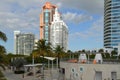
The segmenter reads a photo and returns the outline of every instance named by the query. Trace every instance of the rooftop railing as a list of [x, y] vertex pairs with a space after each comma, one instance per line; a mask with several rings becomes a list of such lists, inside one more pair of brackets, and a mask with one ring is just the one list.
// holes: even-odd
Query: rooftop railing
[[94, 59], [90, 59], [85, 61], [80, 61], [77, 59], [73, 59], [63, 58], [65, 59], [61, 59], [61, 62], [76, 63], [86, 64], [120, 64], [120, 59], [103, 59], [102, 63], [101, 61], [99, 61], [95, 63], [94, 63]]

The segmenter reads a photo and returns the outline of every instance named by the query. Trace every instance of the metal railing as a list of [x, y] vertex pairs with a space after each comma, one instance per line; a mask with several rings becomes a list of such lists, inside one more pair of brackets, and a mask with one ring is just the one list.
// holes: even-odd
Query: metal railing
[[[103, 59], [102, 64], [116, 64], [120, 64], [120, 59]], [[76, 58], [72, 59], [64, 58], [65, 59], [61, 59], [61, 63], [62, 62], [75, 63], [81, 63], [83, 62], [78, 62], [80, 61]], [[88, 60], [83, 64], [93, 64], [94, 59], [90, 59]], [[72, 60], [77, 60], [77, 62], [73, 62], [75, 61], [71, 62], [69, 61]], [[97, 62], [96, 64], [100, 64], [102, 63]]]

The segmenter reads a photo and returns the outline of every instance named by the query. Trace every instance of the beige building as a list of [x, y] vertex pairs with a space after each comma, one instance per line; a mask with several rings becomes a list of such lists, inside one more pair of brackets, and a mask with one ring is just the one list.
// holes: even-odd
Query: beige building
[[118, 63], [119, 62], [115, 63], [117, 62], [111, 63], [112, 62], [101, 64], [89, 64], [83, 63], [85, 64], [81, 63], [77, 63], [65, 62], [60, 62], [60, 65], [62, 69], [62, 73], [64, 74], [66, 80], [120, 80], [120, 62]]

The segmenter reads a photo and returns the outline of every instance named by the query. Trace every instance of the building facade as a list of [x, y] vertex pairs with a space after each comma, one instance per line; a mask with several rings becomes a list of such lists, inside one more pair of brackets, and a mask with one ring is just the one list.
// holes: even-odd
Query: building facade
[[16, 54], [25, 55], [30, 55], [30, 52], [31, 54], [34, 48], [34, 35], [30, 33], [18, 33], [20, 34], [16, 34], [15, 37], [16, 37], [15, 40], [15, 48], [16, 46], [15, 50]]
[[118, 46], [118, 45], [120, 42], [120, 0], [104, 0], [104, 47], [107, 48], [113, 48], [117, 50]]
[[68, 45], [68, 28], [64, 22], [63, 21], [60, 14], [59, 14], [56, 6], [51, 4], [52, 3], [46, 2], [44, 6], [43, 7], [42, 11], [40, 15], [40, 39], [45, 39], [46, 41], [46, 43], [51, 43], [52, 47], [54, 48], [58, 45], [59, 45], [64, 48], [64, 51], [67, 51]]
[[45, 39], [47, 44], [48, 43], [50, 42], [50, 27], [51, 23], [53, 20], [53, 15], [55, 12], [55, 10], [56, 6], [51, 4], [52, 3], [46, 2], [47, 3], [43, 6], [42, 11], [40, 15], [40, 39]]
[[120, 73], [120, 63], [118, 64], [119, 63], [115, 63], [111, 64], [113, 63], [105, 64], [89, 64], [83, 63], [85, 64], [81, 63], [76, 63], [64, 62], [60, 62], [60, 67], [62, 71], [61, 70], [63, 77], [64, 75], [64, 79], [62, 80], [120, 80], [120, 75], [119, 77]]
[[14, 52], [16, 55], [16, 35], [21, 33], [19, 32], [21, 31], [14, 31]]
[[63, 21], [61, 16], [58, 12], [57, 7], [55, 10], [55, 15], [54, 13], [52, 24], [51, 22], [50, 35], [51, 33], [50, 39], [50, 43], [53, 45], [51, 46], [55, 48], [56, 47], [58, 46], [56, 45], [61, 45], [59, 46], [63, 47], [64, 51], [67, 51], [68, 45], [68, 27], [67, 26]]

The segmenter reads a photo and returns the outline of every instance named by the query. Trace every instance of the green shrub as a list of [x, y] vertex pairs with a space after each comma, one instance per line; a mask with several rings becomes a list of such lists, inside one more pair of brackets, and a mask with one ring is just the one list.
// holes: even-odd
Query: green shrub
[[4, 76], [0, 70], [0, 77], [4, 77]]
[[0, 70], [0, 80], [7, 80], [4, 76]]

